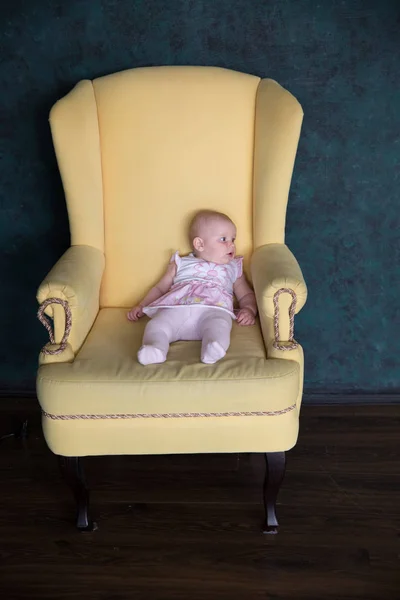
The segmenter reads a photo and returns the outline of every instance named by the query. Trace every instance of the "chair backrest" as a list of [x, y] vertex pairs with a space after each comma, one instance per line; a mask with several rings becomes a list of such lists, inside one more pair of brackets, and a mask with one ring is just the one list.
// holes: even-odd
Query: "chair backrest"
[[253, 247], [272, 242], [283, 242], [287, 199], [302, 119], [302, 108], [291, 95], [274, 81], [224, 69], [209, 67], [150, 67], [134, 69], [80, 83], [53, 107], [50, 116], [53, 139], [66, 197], [73, 245], [90, 245], [105, 251], [106, 266], [101, 289], [101, 306], [129, 306], [140, 299], [161, 275], [174, 251], [189, 252], [187, 224], [197, 210], [207, 208], [227, 213], [238, 226], [238, 253], [245, 255], [245, 267]]

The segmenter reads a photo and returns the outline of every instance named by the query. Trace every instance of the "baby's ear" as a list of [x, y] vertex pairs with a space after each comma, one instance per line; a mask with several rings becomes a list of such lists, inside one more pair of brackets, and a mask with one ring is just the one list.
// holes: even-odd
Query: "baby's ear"
[[193, 246], [195, 250], [200, 252], [204, 250], [204, 244], [203, 240], [199, 237], [195, 237], [193, 240]]

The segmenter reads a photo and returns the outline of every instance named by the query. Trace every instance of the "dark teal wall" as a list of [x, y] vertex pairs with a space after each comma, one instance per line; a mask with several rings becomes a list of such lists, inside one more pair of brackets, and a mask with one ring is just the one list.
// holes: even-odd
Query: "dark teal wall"
[[1, 311], [0, 389], [33, 390], [38, 350], [47, 338], [36, 318], [35, 288], [69, 243], [67, 217], [47, 121], [52, 104], [82, 78], [92, 78], [131, 67], [172, 64], [215, 65], [276, 79], [296, 96], [304, 107], [305, 117], [292, 187], [287, 224], [287, 242], [301, 263], [309, 288], [309, 301], [296, 321], [296, 335], [306, 351], [306, 389], [311, 390], [341, 390], [392, 391], [400, 389], [400, 371], [396, 357], [400, 333], [399, 296], [400, 251], [398, 225], [400, 167], [400, 4], [398, 0], [91, 0], [5, 0], [0, 6], [1, 171], [0, 176]]

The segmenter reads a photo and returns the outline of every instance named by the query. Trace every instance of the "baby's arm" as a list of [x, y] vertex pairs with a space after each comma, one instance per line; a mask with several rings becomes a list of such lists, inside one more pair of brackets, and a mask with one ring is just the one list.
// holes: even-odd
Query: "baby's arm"
[[155, 285], [141, 301], [139, 305], [135, 306], [128, 312], [127, 316], [129, 320], [135, 321], [144, 315], [142, 308], [153, 302], [162, 296], [171, 288], [176, 272], [176, 263], [170, 263], [167, 268], [166, 272], [156, 285]]
[[257, 314], [257, 308], [255, 295], [243, 274], [241, 277], [237, 279], [233, 286], [234, 293], [239, 303], [240, 310], [237, 316], [237, 322], [241, 325], [253, 325], [255, 322], [255, 317]]

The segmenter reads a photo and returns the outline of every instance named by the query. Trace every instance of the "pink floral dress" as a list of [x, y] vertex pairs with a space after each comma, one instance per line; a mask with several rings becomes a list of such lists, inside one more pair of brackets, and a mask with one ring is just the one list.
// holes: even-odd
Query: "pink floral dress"
[[154, 316], [159, 308], [178, 308], [184, 306], [211, 306], [226, 311], [236, 320], [233, 310], [233, 284], [243, 273], [243, 257], [238, 257], [223, 265], [210, 262], [195, 257], [192, 253], [180, 258], [178, 251], [172, 256], [171, 261], [176, 263], [177, 269], [173, 284], [169, 291], [157, 300], [143, 308], [143, 312], [150, 317]]

